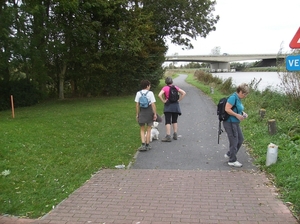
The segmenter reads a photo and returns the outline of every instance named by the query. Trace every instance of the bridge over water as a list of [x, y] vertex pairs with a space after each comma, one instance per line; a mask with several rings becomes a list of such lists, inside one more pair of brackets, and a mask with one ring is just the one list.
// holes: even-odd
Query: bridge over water
[[178, 55], [166, 56], [166, 61], [179, 62], [203, 62], [210, 63], [210, 69], [212, 72], [217, 71], [221, 71], [226, 72], [231, 71], [230, 64], [230, 62], [238, 61], [255, 60], [263, 60], [270, 59], [275, 61], [278, 59], [284, 60], [286, 56], [287, 55], [271, 54], [224, 54], [222, 55]]

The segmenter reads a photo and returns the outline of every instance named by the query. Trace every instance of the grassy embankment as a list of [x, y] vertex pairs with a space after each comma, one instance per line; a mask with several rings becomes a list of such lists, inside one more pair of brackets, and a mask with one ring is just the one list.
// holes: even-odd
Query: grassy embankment
[[[131, 162], [136, 151], [140, 144], [138, 125], [135, 121], [135, 109], [134, 96], [122, 97], [78, 99], [48, 102], [31, 107], [15, 109], [15, 119], [11, 119], [11, 111], [0, 111], [0, 146], [0, 172], [2, 172], [0, 184], [0, 213], [36, 218], [45, 214], [88, 180], [94, 173], [103, 168], [112, 168], [116, 165], [123, 164], [127, 165]], [[300, 206], [300, 175], [299, 170], [300, 164], [299, 133], [295, 127], [299, 127], [299, 112], [292, 107], [286, 105], [284, 97], [267, 92], [262, 95], [253, 91], [244, 101], [249, 117], [243, 124], [246, 142], [251, 149], [251, 153], [256, 159], [256, 164], [272, 175], [284, 201], [290, 203], [294, 212], [299, 216]], [[190, 70], [180, 72], [189, 74], [187, 81], [208, 94], [215, 103], [223, 96], [215, 89], [214, 94], [210, 94], [210, 87], [195, 80]], [[270, 142], [279, 145], [278, 163], [265, 168], [266, 149]], [[272, 136], [268, 134], [267, 120], [271, 118], [276, 119], [278, 127], [278, 133]], [[258, 111], [262, 106], [266, 109], [266, 117], [261, 120], [258, 115]], [[157, 102], [158, 111], [162, 112], [163, 104]], [[155, 91], [156, 96], [164, 81]]]

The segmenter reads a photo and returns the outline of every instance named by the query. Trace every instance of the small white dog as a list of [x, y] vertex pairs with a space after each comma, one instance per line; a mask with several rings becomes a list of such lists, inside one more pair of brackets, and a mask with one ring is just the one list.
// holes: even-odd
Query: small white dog
[[[159, 138], [159, 133], [158, 128], [157, 128], [159, 123], [155, 121], [154, 121], [151, 129], [150, 142], [152, 142], [152, 140], [158, 140]], [[147, 131], [145, 134], [145, 138], [147, 135]]]
[[159, 124], [158, 122], [154, 121], [152, 126], [151, 131], [150, 141], [151, 143], [153, 139], [156, 140], [160, 139], [159, 138], [158, 124]]

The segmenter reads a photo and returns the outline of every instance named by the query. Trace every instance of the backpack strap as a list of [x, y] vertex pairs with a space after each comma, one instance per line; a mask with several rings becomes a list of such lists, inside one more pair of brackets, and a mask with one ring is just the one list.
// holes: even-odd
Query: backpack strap
[[[148, 96], [147, 95], [149, 91], [149, 89], [146, 93], [142, 93], [142, 90], [140, 90], [141, 98], [144, 94], [144, 96]], [[147, 98], [149, 103], [152, 101]]]
[[142, 90], [138, 91], [140, 92], [141, 96], [144, 95], [146, 96], [148, 94], [149, 90], [145, 93], [142, 93]]

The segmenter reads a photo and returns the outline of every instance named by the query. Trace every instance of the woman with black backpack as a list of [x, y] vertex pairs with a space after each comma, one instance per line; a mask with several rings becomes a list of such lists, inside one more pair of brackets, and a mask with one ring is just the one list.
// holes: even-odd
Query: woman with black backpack
[[171, 77], [167, 77], [165, 80], [166, 86], [164, 86], [158, 95], [160, 99], [164, 104], [165, 125], [166, 127], [166, 135], [162, 140], [162, 142], [170, 142], [172, 141], [171, 136], [171, 123], [173, 127], [173, 140], [177, 140], [178, 125], [177, 120], [178, 120], [178, 116], [181, 115], [181, 111], [179, 103], [184, 97], [186, 94], [186, 92], [178, 87], [178, 86], [173, 85], [173, 81]]
[[223, 126], [227, 134], [228, 139], [229, 143], [229, 148], [228, 152], [223, 156], [229, 160], [227, 165], [234, 167], [242, 167], [241, 163], [237, 161], [237, 154], [244, 140], [244, 137], [239, 123], [249, 116], [244, 112], [244, 106], [241, 101], [248, 95], [250, 89], [248, 84], [242, 83], [237, 87], [236, 91], [228, 98], [225, 106], [225, 110], [229, 116], [229, 118], [223, 121]]

